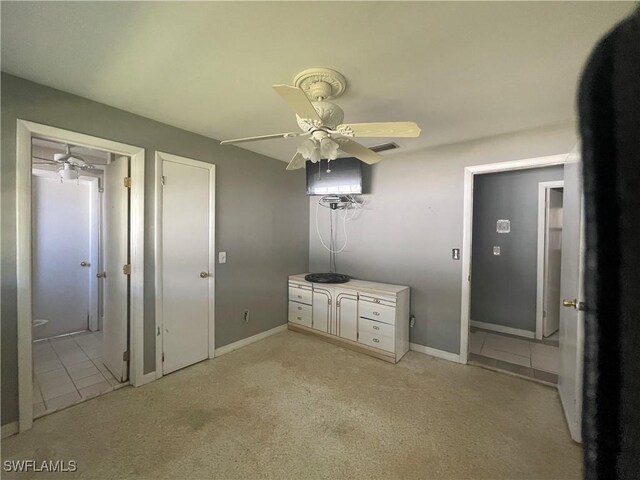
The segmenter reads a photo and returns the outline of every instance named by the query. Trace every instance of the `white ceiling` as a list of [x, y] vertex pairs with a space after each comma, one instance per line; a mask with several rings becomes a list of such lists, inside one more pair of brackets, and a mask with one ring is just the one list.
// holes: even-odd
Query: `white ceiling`
[[[339, 70], [349, 82], [345, 94], [336, 101], [345, 111], [345, 122], [397, 121], [414, 120], [423, 128], [420, 139], [398, 139], [402, 152], [573, 120], [577, 78], [589, 52], [597, 39], [636, 6], [633, 2], [526, 3], [320, 2], [2, 2], [2, 67], [3, 71], [217, 139], [297, 131], [294, 115], [269, 86], [279, 83], [291, 84], [296, 73], [313, 65]], [[270, 140], [241, 145], [250, 150], [288, 162], [295, 151], [296, 140]], [[380, 144], [382, 139], [369, 139], [364, 145]]]

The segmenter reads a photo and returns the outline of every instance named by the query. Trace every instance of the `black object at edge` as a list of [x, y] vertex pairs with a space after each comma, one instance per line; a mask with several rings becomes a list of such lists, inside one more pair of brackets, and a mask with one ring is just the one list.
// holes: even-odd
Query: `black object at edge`
[[349, 281], [350, 277], [347, 275], [335, 273], [312, 273], [305, 276], [305, 280], [310, 282], [317, 283], [335, 283], [333, 284], [345, 283]]

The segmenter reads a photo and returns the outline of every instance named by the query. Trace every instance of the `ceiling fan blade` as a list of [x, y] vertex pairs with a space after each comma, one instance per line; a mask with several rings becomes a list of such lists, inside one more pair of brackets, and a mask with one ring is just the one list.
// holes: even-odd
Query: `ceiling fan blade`
[[289, 163], [286, 168], [286, 170], [294, 170], [299, 169], [305, 167], [306, 161], [304, 158], [300, 153], [296, 153], [292, 159]]
[[293, 110], [297, 115], [304, 119], [313, 120], [320, 122], [323, 122], [307, 96], [301, 88], [285, 85], [273, 85], [273, 88]]
[[383, 157], [379, 153], [375, 152], [364, 146], [352, 140], [348, 139], [345, 143], [340, 143], [340, 150], [346, 153], [359, 159], [365, 163], [370, 164], [374, 164], [380, 161]]
[[299, 136], [304, 134], [301, 132], [292, 132], [288, 133], [283, 133], [266, 135], [250, 137], [236, 139], [226, 140], [220, 142], [221, 145], [242, 143], [247, 142], [263, 140], [278, 138], [291, 138]]
[[348, 135], [352, 135], [355, 137], [419, 137], [421, 130], [415, 122], [376, 122], [374, 123], [364, 123], [344, 124], [340, 125], [335, 129], [342, 133]]

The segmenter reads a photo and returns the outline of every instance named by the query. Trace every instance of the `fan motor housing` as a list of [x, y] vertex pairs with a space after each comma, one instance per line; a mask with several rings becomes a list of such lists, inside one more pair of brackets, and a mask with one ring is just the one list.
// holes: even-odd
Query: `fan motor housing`
[[[341, 124], [344, 118], [344, 112], [339, 106], [331, 102], [322, 100], [324, 101], [316, 101], [312, 102], [314, 107], [322, 121], [322, 126], [328, 127], [332, 129], [335, 129], [337, 125]], [[311, 122], [296, 115], [297, 122], [299, 126], [303, 131], [307, 131], [311, 128], [318, 125], [309, 124]]]

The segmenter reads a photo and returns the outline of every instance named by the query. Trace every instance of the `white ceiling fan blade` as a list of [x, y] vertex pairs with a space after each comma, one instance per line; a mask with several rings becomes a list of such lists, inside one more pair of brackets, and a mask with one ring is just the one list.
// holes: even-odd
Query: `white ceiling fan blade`
[[273, 85], [273, 88], [293, 110], [300, 118], [322, 122], [320, 117], [307, 96], [301, 88], [286, 85]]
[[421, 130], [415, 122], [376, 122], [374, 123], [365, 123], [343, 124], [336, 127], [337, 131], [348, 136], [361, 137], [419, 137]]
[[379, 153], [375, 152], [364, 146], [352, 140], [348, 139], [345, 143], [340, 142], [340, 150], [346, 153], [359, 159], [365, 163], [370, 164], [374, 164], [380, 161], [383, 157]]
[[242, 143], [247, 142], [263, 140], [278, 138], [291, 138], [303, 135], [303, 133], [299, 132], [291, 132], [289, 133], [283, 133], [266, 135], [249, 137], [221, 141], [220, 143], [221, 145]]
[[304, 158], [300, 153], [296, 153], [292, 159], [289, 163], [286, 168], [286, 170], [294, 170], [299, 169], [305, 167], [306, 161]]

